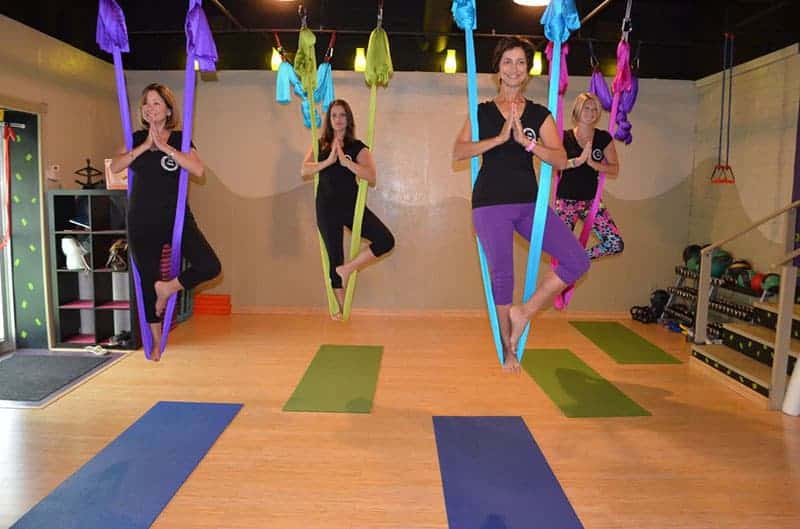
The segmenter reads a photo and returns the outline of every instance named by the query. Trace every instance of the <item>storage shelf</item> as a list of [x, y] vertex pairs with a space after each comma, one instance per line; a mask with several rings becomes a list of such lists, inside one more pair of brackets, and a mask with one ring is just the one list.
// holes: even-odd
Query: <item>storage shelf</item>
[[79, 335], [68, 336], [63, 342], [63, 343], [79, 345], [94, 345], [96, 342], [96, 338], [94, 334], [77, 334]]
[[77, 300], [62, 304], [58, 308], [65, 309], [90, 309], [94, 308], [94, 300], [89, 299], [87, 300]]
[[122, 301], [115, 301], [107, 302], [97, 306], [96, 309], [107, 310], [130, 310], [130, 301]]
[[[49, 232], [51, 283], [51, 306], [56, 307], [52, 315], [53, 328], [51, 334], [55, 345], [72, 348], [98, 344], [106, 346], [116, 337], [126, 334], [131, 335], [131, 343], [126, 344], [126, 349], [137, 349], [140, 345], [138, 314], [132, 307], [133, 284], [128, 270], [116, 271], [106, 266], [111, 246], [118, 239], [126, 238], [127, 197], [125, 191], [98, 189], [94, 190], [52, 190], [48, 192]], [[68, 238], [74, 238], [86, 252], [83, 256], [89, 269], [67, 269], [67, 261], [62, 249], [62, 242]], [[80, 221], [86, 228], [76, 226], [74, 221]]]

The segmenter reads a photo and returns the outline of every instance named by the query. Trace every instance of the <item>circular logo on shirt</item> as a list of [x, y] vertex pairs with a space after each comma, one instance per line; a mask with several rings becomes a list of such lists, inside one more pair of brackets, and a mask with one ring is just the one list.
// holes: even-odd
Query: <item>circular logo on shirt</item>
[[161, 158], [161, 165], [164, 170], [172, 172], [177, 171], [179, 167], [178, 163], [172, 158], [166, 155]]
[[604, 156], [604, 154], [602, 150], [598, 148], [594, 148], [592, 152], [592, 159], [597, 162], [599, 162], [603, 160]]
[[523, 134], [530, 140], [536, 140], [537, 138], [536, 132], [532, 128], [528, 127], [527, 127], [523, 129]]

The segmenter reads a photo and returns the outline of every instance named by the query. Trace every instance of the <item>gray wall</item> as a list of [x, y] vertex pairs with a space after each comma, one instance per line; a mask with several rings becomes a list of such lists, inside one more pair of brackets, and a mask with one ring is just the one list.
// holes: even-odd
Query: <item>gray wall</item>
[[[717, 157], [722, 76], [718, 74], [697, 81], [698, 100], [695, 136], [695, 158], [691, 190], [690, 240], [701, 244], [721, 240], [749, 226], [755, 221], [790, 203], [793, 185], [800, 89], [800, 57], [797, 44], [741, 65], [734, 69], [731, 129], [730, 164], [736, 176], [736, 185], [711, 184], [710, 179]], [[736, 258], [749, 260], [758, 271], [767, 272], [776, 259], [785, 253], [786, 217], [781, 217], [725, 246]]]
[[[310, 134], [301, 124], [299, 99], [284, 107], [274, 101], [275, 76], [272, 72], [222, 71], [215, 81], [198, 82], [194, 139], [210, 171], [204, 185], [192, 186], [191, 201], [197, 218], [224, 263], [224, 277], [211, 291], [231, 293], [234, 310], [247, 311], [278, 307], [324, 307], [325, 301], [315, 228], [312, 187], [299, 178], [299, 165], [310, 144]], [[468, 164], [452, 164], [450, 155], [455, 135], [466, 117], [465, 75], [397, 72], [387, 89], [379, 90], [374, 154], [378, 165], [378, 187], [370, 191], [368, 204], [395, 232], [398, 247], [387, 258], [360, 275], [356, 307], [389, 310], [480, 310], [483, 305], [479, 268], [472, 235]], [[630, 147], [618, 146], [623, 169], [618, 181], [609, 184], [605, 201], [621, 228], [627, 246], [624, 255], [598, 261], [574, 297], [572, 308], [587, 311], [623, 311], [647, 299], [651, 289], [672, 281], [672, 270], [687, 239], [696, 91], [692, 82], [643, 80], [632, 119], [635, 139]], [[360, 73], [338, 71], [334, 74], [337, 95], [351, 102], [361, 136], [366, 134], [369, 92]], [[157, 80], [182, 91], [183, 72], [138, 72], [128, 73], [132, 106], [145, 84]], [[537, 101], [546, 101], [546, 78], [534, 78], [527, 95]], [[491, 76], [481, 75], [479, 82], [480, 99], [488, 99], [496, 93]], [[566, 105], [588, 85], [588, 78], [573, 78]], [[518, 245], [518, 287], [522, 283], [527, 244]]]
[[[735, 75], [731, 161], [738, 178], [735, 186], [711, 185], [708, 181], [716, 157], [719, 119], [719, 75], [694, 82], [642, 79], [639, 99], [631, 116], [635, 140], [631, 146], [618, 145], [623, 168], [619, 181], [609, 183], [605, 201], [620, 227], [627, 246], [624, 255], [595, 262], [571, 304], [575, 311], [626, 311], [630, 305], [644, 303], [651, 289], [673, 283], [672, 271], [685, 244], [720, 239], [790, 200], [800, 72], [796, 45], [737, 67]], [[324, 307], [325, 301], [315, 227], [311, 185], [298, 177], [299, 164], [310, 143], [310, 133], [302, 127], [298, 99], [284, 107], [274, 102], [274, 73], [262, 71], [222, 71], [215, 81], [199, 81], [194, 139], [209, 169], [204, 182], [192, 186], [191, 201], [200, 223], [223, 260], [225, 276], [210, 288], [212, 293], [230, 293], [235, 311]], [[368, 203], [396, 233], [398, 243], [394, 253], [361, 275], [355, 307], [387, 311], [424, 310], [482, 310], [483, 302], [470, 218], [468, 164], [453, 164], [449, 156], [454, 136], [466, 117], [465, 76], [403, 72], [396, 74], [388, 88], [379, 90], [375, 153], [379, 171], [378, 187], [370, 191]], [[87, 156], [98, 161], [122, 145], [112, 66], [0, 15], [0, 39], [16, 45], [0, 47], [0, 95], [29, 109], [43, 108], [42, 165], [60, 164], [66, 185]], [[762, 269], [781, 251], [782, 225], [775, 222], [729, 248], [738, 257], [748, 258]], [[360, 73], [336, 71], [336, 94], [352, 102], [361, 135], [365, 135], [369, 92]], [[170, 83], [182, 97], [183, 72], [128, 72], [129, 90], [135, 112], [140, 88], [154, 80]], [[537, 101], [545, 101], [546, 78], [533, 79], [527, 95]], [[573, 78], [566, 98], [567, 110], [575, 94], [588, 86], [587, 78]], [[494, 86], [490, 76], [479, 76], [481, 100], [494, 96]], [[519, 243], [517, 261], [519, 286], [527, 245]]]

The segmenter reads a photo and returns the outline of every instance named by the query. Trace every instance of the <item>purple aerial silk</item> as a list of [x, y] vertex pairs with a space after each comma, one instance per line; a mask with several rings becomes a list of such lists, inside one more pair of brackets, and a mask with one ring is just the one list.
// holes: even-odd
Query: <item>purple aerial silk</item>
[[622, 92], [620, 96], [617, 111], [616, 121], [617, 128], [614, 137], [628, 145], [632, 142], [632, 137], [631, 130], [632, 126], [628, 119], [628, 113], [632, 111], [638, 94], [638, 78], [632, 74], [630, 81], [630, 88]]
[[112, 54], [115, 49], [122, 52], [129, 52], [129, 46], [125, 18], [123, 12], [115, 0], [100, 0], [99, 5], [96, 32], [96, 42], [102, 50]]
[[[597, 96], [604, 109], [611, 112], [609, 120], [609, 132], [618, 140], [622, 141], [627, 145], [632, 142], [631, 126], [627, 114], [632, 111], [638, 94], [638, 78], [634, 76], [630, 68], [630, 47], [628, 42], [621, 40], [618, 45], [617, 52], [617, 72], [612, 85], [612, 90], [607, 86], [602, 74], [599, 69], [595, 69], [592, 75], [590, 83], [590, 92]], [[613, 107], [616, 101], [616, 109]]]
[[[215, 64], [218, 58], [216, 48], [206, 16], [202, 8], [202, 0], [190, 0], [189, 10], [186, 17], [185, 30], [187, 41], [187, 52], [183, 106], [184, 110], [181, 151], [188, 154], [191, 147], [196, 76], [194, 66], [196, 59], [201, 71], [215, 71]], [[188, 190], [188, 171], [183, 167], [180, 172], [177, 206], [172, 238], [170, 261], [170, 278], [176, 278], [180, 271], [181, 247]], [[163, 320], [163, 333], [161, 343], [161, 352], [165, 350], [177, 299], [177, 294], [173, 294], [168, 301]]]
[[604, 110], [610, 111], [613, 97], [606, 83], [602, 73], [599, 68], [595, 68], [592, 74], [590, 84], [590, 93], [596, 95]]
[[[126, 149], [130, 151], [133, 147], [133, 136], [128, 99], [122, 64], [121, 52], [129, 52], [129, 45], [124, 14], [115, 0], [100, 0], [98, 14], [96, 34], [96, 41], [101, 49], [113, 55], [115, 74], [122, 126]], [[134, 259], [131, 255], [131, 270], [133, 277], [140, 330], [145, 355], [149, 359], [152, 351], [153, 339], [150, 328], [146, 321], [140, 275]], [[133, 186], [134, 176], [133, 170], [128, 170], [128, 188], [127, 193], [129, 198]]]

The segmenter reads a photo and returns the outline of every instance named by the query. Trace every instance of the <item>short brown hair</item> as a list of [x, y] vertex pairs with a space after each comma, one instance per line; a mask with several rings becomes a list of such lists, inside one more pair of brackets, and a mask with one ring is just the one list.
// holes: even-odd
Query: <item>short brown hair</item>
[[144, 88], [141, 94], [140, 105], [140, 122], [145, 129], [149, 129], [149, 123], [146, 122], [141, 112], [141, 108], [146, 104], [147, 98], [147, 94], [152, 91], [156, 92], [165, 103], [169, 111], [165, 123], [165, 129], [172, 130], [176, 128], [179, 122], [179, 118], [175, 96], [171, 89], [165, 85], [158, 83], [151, 83]]
[[495, 73], [499, 72], [499, 67], [502, 56], [508, 50], [521, 47], [525, 54], [527, 62], [527, 67], [529, 70], [532, 66], [534, 53], [534, 45], [527, 39], [515, 36], [504, 37], [499, 40], [494, 50], [492, 62], [492, 71]]

